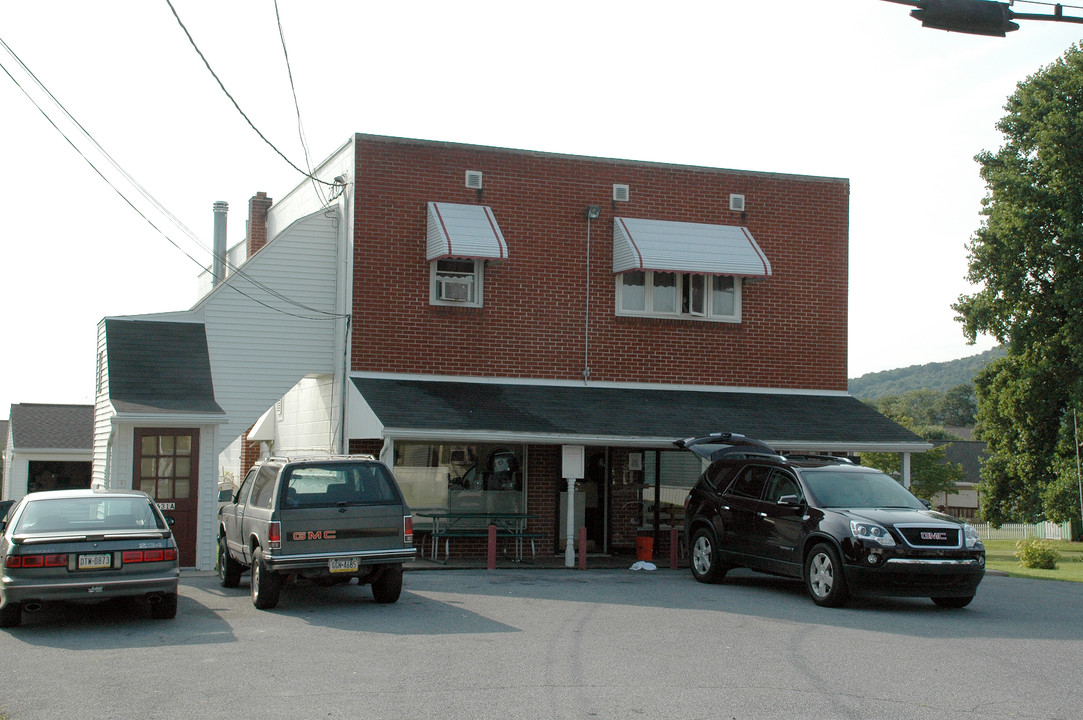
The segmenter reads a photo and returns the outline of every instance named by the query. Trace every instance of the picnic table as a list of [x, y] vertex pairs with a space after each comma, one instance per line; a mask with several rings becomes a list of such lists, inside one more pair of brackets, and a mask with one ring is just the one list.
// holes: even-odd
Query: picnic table
[[441, 509], [416, 511], [414, 515], [432, 520], [431, 536], [432, 540], [431, 560], [438, 562], [438, 543], [442, 538], [445, 549], [445, 564], [449, 558], [450, 540], [456, 538], [483, 538], [489, 536], [489, 526], [495, 526], [497, 538], [510, 538], [515, 540], [515, 562], [521, 562], [524, 541], [529, 539], [532, 550], [532, 558], [536, 553], [535, 540], [542, 537], [541, 533], [527, 532], [526, 527], [528, 521], [539, 519], [539, 515], [516, 512]]

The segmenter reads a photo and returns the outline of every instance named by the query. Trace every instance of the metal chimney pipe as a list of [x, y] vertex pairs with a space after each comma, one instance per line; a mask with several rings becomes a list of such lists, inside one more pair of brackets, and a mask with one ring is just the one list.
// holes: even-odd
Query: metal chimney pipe
[[225, 279], [226, 251], [226, 235], [228, 203], [224, 201], [218, 201], [213, 204], [214, 220], [214, 226], [212, 252], [212, 287], [216, 287]]

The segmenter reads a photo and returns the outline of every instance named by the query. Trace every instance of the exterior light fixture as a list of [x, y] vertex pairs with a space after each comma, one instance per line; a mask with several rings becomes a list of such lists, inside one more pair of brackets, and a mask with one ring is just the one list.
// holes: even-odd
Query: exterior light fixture
[[600, 206], [596, 205], [589, 205], [586, 210], [586, 218], [590, 220], [597, 219], [601, 216], [601, 210]]

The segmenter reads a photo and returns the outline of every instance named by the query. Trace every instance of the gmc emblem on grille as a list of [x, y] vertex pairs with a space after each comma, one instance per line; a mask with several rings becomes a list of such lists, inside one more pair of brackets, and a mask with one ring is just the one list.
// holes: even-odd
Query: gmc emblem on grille
[[929, 531], [922, 531], [919, 537], [923, 540], [948, 541], [947, 533], [942, 531], [933, 532]]

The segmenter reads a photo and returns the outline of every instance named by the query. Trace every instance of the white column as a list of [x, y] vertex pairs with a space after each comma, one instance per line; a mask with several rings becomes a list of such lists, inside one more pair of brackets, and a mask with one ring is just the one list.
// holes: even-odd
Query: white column
[[575, 534], [577, 530], [575, 526], [575, 486], [576, 478], [565, 478], [567, 485], [567, 514], [566, 531], [567, 535], [566, 540], [565, 563], [566, 567], [571, 568], [575, 567], [575, 551], [574, 544]]
[[903, 486], [908, 489], [911, 487], [911, 453], [905, 451], [902, 455], [902, 476]]

